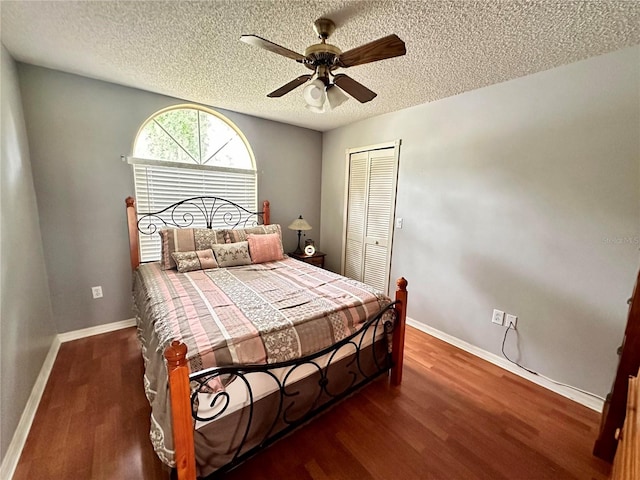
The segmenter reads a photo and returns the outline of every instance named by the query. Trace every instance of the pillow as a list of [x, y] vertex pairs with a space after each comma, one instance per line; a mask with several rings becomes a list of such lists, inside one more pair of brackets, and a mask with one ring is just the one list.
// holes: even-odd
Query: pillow
[[251, 234], [247, 235], [249, 251], [252, 261], [254, 264], [272, 261], [281, 260], [283, 259], [283, 249], [281, 239], [277, 233], [270, 234]]
[[224, 230], [215, 230], [203, 228], [193, 228], [179, 229], [172, 228], [168, 229], [163, 229], [159, 231], [161, 239], [161, 267], [163, 270], [176, 268], [176, 263], [172, 256], [172, 252], [190, 252], [210, 249], [212, 244], [225, 243], [225, 239]]
[[222, 244], [215, 244], [211, 246], [215, 254], [216, 259], [220, 267], [226, 267], [244, 265], [248, 265], [252, 263], [248, 248], [248, 241], [240, 242]]
[[251, 234], [259, 235], [264, 234], [270, 234], [277, 233], [282, 243], [281, 225], [277, 224], [271, 224], [269, 225], [261, 225], [254, 227], [241, 229], [225, 230], [225, 237], [226, 243], [231, 243], [245, 241], [247, 240], [247, 236]]
[[173, 252], [171, 255], [177, 265], [178, 271], [182, 273], [191, 271], [215, 268], [219, 267], [218, 266], [212, 249], [184, 252]]

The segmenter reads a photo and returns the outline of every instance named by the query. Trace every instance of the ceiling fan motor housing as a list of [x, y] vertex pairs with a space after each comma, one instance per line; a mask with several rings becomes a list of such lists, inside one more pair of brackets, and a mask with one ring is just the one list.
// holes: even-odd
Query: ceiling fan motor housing
[[332, 70], [338, 67], [338, 63], [337, 61], [338, 57], [342, 52], [339, 48], [333, 45], [324, 43], [320, 43], [309, 46], [305, 51], [305, 60], [302, 62], [309, 68], [314, 70], [319, 66], [323, 65], [328, 67]]

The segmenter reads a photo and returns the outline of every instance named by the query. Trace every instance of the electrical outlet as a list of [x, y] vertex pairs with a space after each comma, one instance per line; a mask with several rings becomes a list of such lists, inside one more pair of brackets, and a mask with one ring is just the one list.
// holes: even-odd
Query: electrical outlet
[[507, 312], [506, 316], [506, 320], [505, 324], [508, 328], [512, 328], [515, 330], [517, 326], [517, 322], [518, 318], [516, 315], [508, 314]]
[[501, 326], [504, 325], [504, 320], [505, 312], [500, 310], [494, 309], [493, 312], [492, 319], [491, 321], [495, 324], [497, 324]]
[[103, 298], [102, 286], [94, 286], [93, 288], [92, 286], [92, 291], [93, 299]]
[[403, 218], [397, 218], [396, 221], [396, 228], [398, 229], [402, 229], [403, 227]]

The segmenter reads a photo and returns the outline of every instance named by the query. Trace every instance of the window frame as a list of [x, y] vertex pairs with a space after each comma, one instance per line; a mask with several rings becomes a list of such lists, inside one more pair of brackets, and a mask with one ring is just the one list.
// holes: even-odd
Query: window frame
[[[166, 169], [185, 172], [184, 177], [177, 179], [188, 184], [194, 176], [198, 176], [197, 170], [202, 172], [201, 178], [203, 182], [202, 187], [193, 187], [193, 191], [183, 194], [189, 196], [209, 195], [224, 198], [229, 194], [228, 188], [233, 190], [235, 185], [239, 191], [233, 193], [229, 199], [250, 211], [256, 211], [258, 194], [258, 175], [254, 153], [247, 139], [240, 129], [227, 117], [209, 108], [194, 104], [180, 104], [167, 107], [157, 111], [151, 115], [142, 123], [137, 132], [132, 147], [132, 155], [127, 157], [127, 161], [132, 167], [132, 172], [137, 205], [141, 213], [151, 213], [143, 210], [155, 209], [154, 202], [161, 205], [157, 210], [164, 208], [167, 204], [162, 199], [170, 199], [171, 194], [152, 195], [153, 188], [149, 188], [149, 178], [166, 176]], [[187, 163], [168, 160], [148, 159], [135, 155], [138, 142], [146, 127], [159, 116], [171, 111], [184, 109], [197, 111], [198, 115], [202, 112], [211, 115], [232, 129], [244, 145], [251, 163], [251, 168], [241, 168], [195, 163]], [[155, 261], [161, 257], [159, 235], [151, 235], [138, 231], [139, 239], [141, 262]], [[230, 181], [227, 191], [205, 190], [207, 186], [204, 180], [225, 175], [229, 173]], [[244, 197], [245, 202], [250, 198], [250, 203], [237, 202], [234, 195], [243, 196], [242, 188], [249, 193], [249, 197]], [[144, 175], [147, 179], [147, 185], [139, 185], [140, 168], [145, 169]], [[246, 182], [244, 187], [238, 187], [238, 177], [244, 177]], [[174, 201], [177, 202], [185, 198], [179, 193]], [[157, 169], [155, 173], [148, 173], [148, 169]], [[202, 136], [198, 130], [198, 141], [201, 142]], [[219, 182], [207, 185], [215, 188]], [[179, 146], [183, 148], [175, 138], [171, 137]], [[188, 190], [184, 185], [180, 189]], [[162, 190], [160, 185], [156, 190]], [[194, 225], [196, 229], [201, 225]]]

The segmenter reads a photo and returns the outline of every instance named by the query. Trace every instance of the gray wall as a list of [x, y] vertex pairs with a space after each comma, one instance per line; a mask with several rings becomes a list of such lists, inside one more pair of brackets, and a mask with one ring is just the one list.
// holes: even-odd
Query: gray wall
[[[120, 161], [120, 154], [130, 155], [135, 135], [144, 120], [161, 108], [187, 102], [156, 94], [20, 63], [19, 70], [26, 121], [29, 134], [31, 157], [55, 322], [59, 333], [131, 318], [131, 275], [129, 263], [124, 198], [134, 192], [131, 166]], [[300, 213], [319, 231], [320, 219], [321, 133], [232, 112], [220, 110], [244, 132], [254, 152], [259, 172], [258, 198], [270, 200], [272, 207], [272, 223], [281, 223], [285, 227]], [[295, 246], [295, 233], [284, 229], [286, 250]], [[104, 299], [92, 300], [91, 286], [103, 286]]]
[[339, 271], [340, 264], [346, 148], [402, 139], [396, 216], [404, 218], [404, 229], [395, 230], [391, 278], [403, 275], [409, 280], [409, 317], [498, 355], [504, 329], [490, 324], [493, 307], [518, 315], [520, 362], [550, 377], [602, 395], [609, 390], [617, 362], [616, 349], [621, 342], [627, 311], [626, 301], [631, 293], [639, 264], [640, 218], [640, 47], [635, 47], [353, 124], [326, 133], [323, 138], [322, 226], [321, 239], [329, 267]]
[[0, 458], [4, 458], [27, 401], [55, 335], [38, 215], [17, 73], [15, 63], [5, 48], [1, 45], [1, 155], [0, 188], [1, 219], [0, 226], [0, 261], [1, 265], [0, 300]]

